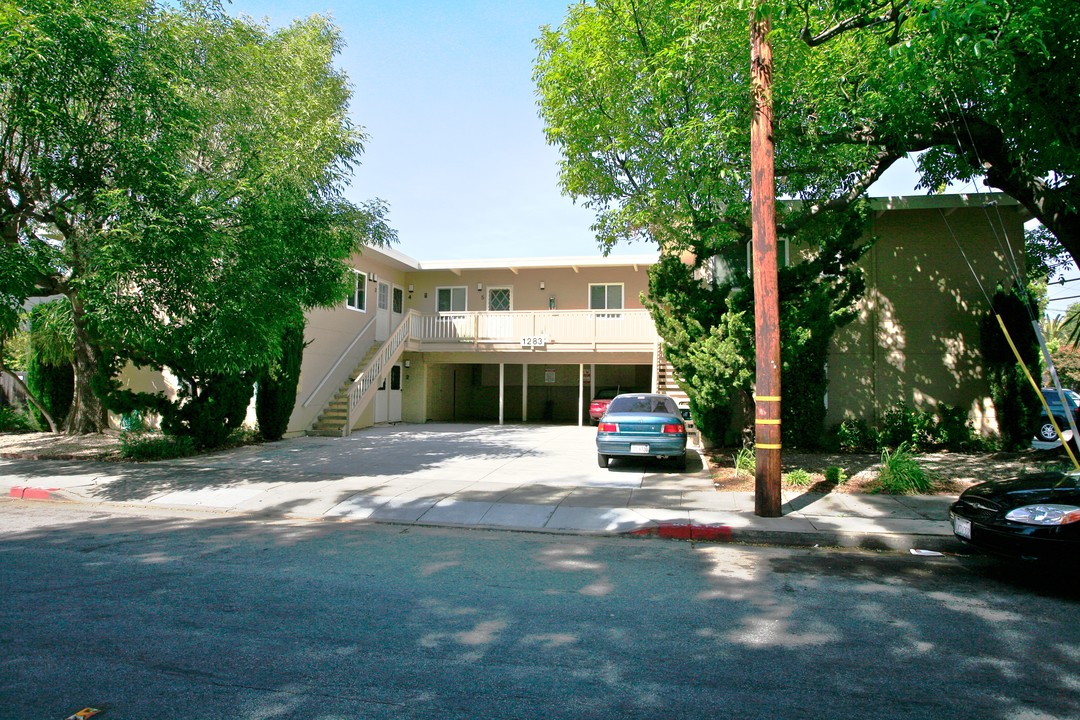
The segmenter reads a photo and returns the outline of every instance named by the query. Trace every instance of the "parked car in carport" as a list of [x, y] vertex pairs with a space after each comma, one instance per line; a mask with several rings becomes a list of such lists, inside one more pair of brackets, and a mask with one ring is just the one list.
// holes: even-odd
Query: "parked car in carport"
[[672, 399], [664, 394], [621, 394], [612, 399], [604, 415], [599, 422], [596, 440], [599, 467], [608, 468], [611, 457], [649, 457], [667, 459], [679, 470], [685, 469], [687, 434], [683, 414]]
[[615, 388], [603, 389], [596, 392], [589, 405], [589, 413], [592, 424], [597, 424], [606, 411], [612, 399], [619, 395], [619, 390]]
[[[1065, 397], [1068, 406], [1066, 410], [1056, 389], [1052, 388], [1042, 388], [1042, 393], [1055, 421], [1067, 439], [1072, 436], [1067, 413], [1072, 413], [1073, 417], [1078, 419], [1080, 425], [1080, 418], [1077, 414], [1080, 409], [1080, 394], [1071, 389], [1063, 389], [1062, 393]], [[1059, 447], [1061, 443], [1053, 424], [1044, 407], [1040, 414], [1040, 418], [1032, 443], [1032, 447], [1038, 449], [1048, 449]]]

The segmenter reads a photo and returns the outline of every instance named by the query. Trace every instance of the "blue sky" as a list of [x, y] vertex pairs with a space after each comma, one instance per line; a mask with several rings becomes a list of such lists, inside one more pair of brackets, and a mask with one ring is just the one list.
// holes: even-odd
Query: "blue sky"
[[[346, 48], [336, 61], [353, 83], [352, 119], [368, 134], [368, 143], [348, 195], [356, 201], [379, 197], [390, 205], [390, 222], [399, 232], [398, 250], [418, 259], [509, 258], [600, 254], [590, 227], [594, 214], [562, 195], [557, 184], [558, 151], [546, 144], [536, 105], [532, 69], [539, 26], [561, 24], [569, 0], [233, 0], [230, 11], [280, 26], [315, 13], [329, 15], [341, 29]], [[872, 195], [914, 195], [913, 162], [902, 159], [872, 189]], [[614, 254], [644, 254], [656, 251], [653, 245], [618, 246]], [[1069, 285], [1053, 294], [1074, 294]], [[956, 191], [973, 192], [977, 188], [968, 186]]]

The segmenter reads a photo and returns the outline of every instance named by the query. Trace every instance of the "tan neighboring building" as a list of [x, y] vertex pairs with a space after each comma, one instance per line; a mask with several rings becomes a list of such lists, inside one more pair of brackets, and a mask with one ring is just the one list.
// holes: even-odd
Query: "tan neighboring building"
[[880, 238], [862, 262], [868, 284], [857, 321], [836, 333], [829, 359], [828, 423], [861, 418], [874, 425], [885, 411], [902, 400], [914, 408], [932, 411], [943, 404], [966, 409], [977, 430], [984, 434], [997, 432], [996, 420], [982, 366], [980, 323], [999, 284], [1008, 289], [1021, 282], [1025, 265], [1024, 226], [1028, 214], [1014, 199], [998, 194], [899, 197], [875, 199], [876, 212], [867, 233]]

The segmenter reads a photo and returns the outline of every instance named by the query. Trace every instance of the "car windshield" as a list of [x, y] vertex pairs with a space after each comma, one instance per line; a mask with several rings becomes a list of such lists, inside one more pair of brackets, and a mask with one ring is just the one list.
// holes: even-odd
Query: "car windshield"
[[596, 392], [594, 399], [605, 399], [609, 400], [615, 398], [618, 394], [618, 390], [614, 389], [607, 389]]
[[646, 396], [620, 396], [614, 399], [609, 407], [609, 413], [661, 413], [677, 415], [678, 411], [674, 403], [671, 399], [664, 397], [644, 395]]

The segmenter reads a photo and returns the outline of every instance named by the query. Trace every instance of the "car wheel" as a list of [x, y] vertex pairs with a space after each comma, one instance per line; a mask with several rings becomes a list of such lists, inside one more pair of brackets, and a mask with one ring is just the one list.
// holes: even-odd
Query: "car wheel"
[[1048, 420], [1044, 420], [1040, 425], [1038, 431], [1038, 439], [1047, 442], [1052, 442], [1059, 439], [1052, 423]]
[[597, 458], [599, 468], [608, 468], [609, 456], [602, 454], [598, 453]]

